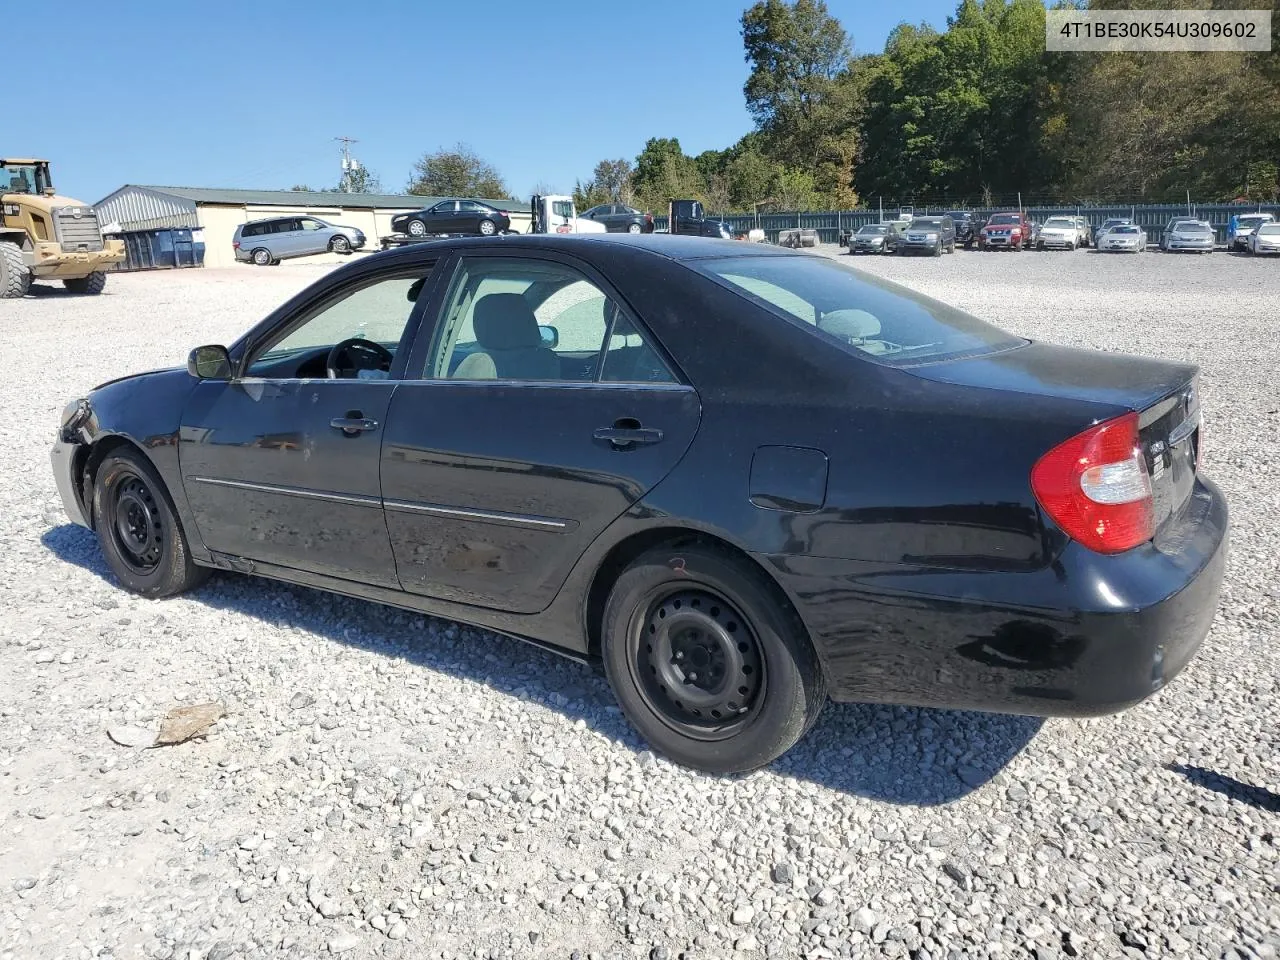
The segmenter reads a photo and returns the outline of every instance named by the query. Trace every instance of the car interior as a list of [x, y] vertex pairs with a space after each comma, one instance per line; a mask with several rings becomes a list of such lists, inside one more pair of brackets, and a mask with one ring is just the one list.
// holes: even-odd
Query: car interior
[[[425, 377], [470, 380], [657, 382], [677, 382], [666, 364], [623, 311], [590, 282], [560, 272], [531, 276], [529, 272], [505, 275], [489, 271], [467, 277], [446, 306], [442, 341], [449, 348], [435, 353], [447, 358], [447, 366], [431, 360]], [[397, 278], [360, 289], [322, 310], [272, 344], [250, 364], [248, 375], [268, 379], [388, 379], [407, 321], [428, 277]], [[601, 350], [608, 335], [608, 350]]]

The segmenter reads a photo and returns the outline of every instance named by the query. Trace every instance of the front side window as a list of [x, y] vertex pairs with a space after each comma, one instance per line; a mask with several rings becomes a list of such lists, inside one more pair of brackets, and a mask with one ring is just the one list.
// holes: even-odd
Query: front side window
[[713, 280], [785, 318], [804, 325], [826, 339], [883, 363], [901, 365], [961, 356], [975, 356], [1015, 347], [1026, 342], [959, 310], [879, 278], [861, 274], [819, 256], [750, 256], [690, 261], [690, 266]]
[[371, 341], [394, 357], [403, 338], [425, 274], [431, 272], [428, 268], [414, 273], [382, 278], [347, 291], [317, 308], [299, 322], [290, 325], [256, 355], [248, 370], [249, 376], [262, 376], [279, 370], [283, 361], [295, 357], [300, 363], [296, 376], [325, 376], [324, 362], [330, 349], [342, 341], [353, 338]]
[[327, 225], [315, 219], [305, 219], [301, 221], [301, 226], [304, 231], [314, 231], [324, 229]]
[[[460, 263], [446, 298], [433, 347], [423, 374], [426, 379], [590, 382], [601, 380], [626, 381], [642, 376], [646, 382], [675, 382], [673, 378], [619, 305], [592, 281], [573, 268], [555, 262], [523, 258], [471, 258]], [[657, 364], [639, 355], [647, 349]]]
[[456, 202], [446, 201], [447, 202], [442, 202], [433, 207], [429, 212], [441, 214], [450, 213], [454, 212], [457, 206]]

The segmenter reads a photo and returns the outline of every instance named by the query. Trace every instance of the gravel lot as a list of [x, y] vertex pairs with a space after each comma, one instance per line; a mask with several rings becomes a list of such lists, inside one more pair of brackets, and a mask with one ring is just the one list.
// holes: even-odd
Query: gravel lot
[[[1280, 949], [1280, 765], [1277, 725], [1280, 522], [1280, 264], [1239, 257], [1075, 253], [958, 254], [937, 259], [862, 258], [860, 264], [1035, 338], [1201, 363], [1208, 472], [1225, 487], [1234, 512], [1233, 551], [1220, 614], [1201, 654], [1175, 684], [1119, 717], [1074, 722], [884, 707], [830, 706], [812, 734], [775, 767], [740, 779], [699, 776], [652, 757], [620, 717], [601, 675], [529, 647], [464, 627], [257, 579], [220, 575], [192, 596], [161, 602], [140, 601], [113, 586], [91, 534], [65, 522], [49, 471], [48, 449], [62, 404], [114, 375], [181, 362], [194, 344], [229, 340], [325, 269], [304, 265], [113, 276], [102, 298], [72, 298], [53, 288], [0, 306], [0, 410], [0, 958], [437, 957], [1036, 957], [1275, 957]], [[154, 726], [171, 706], [209, 700], [229, 708], [207, 739], [145, 751], [116, 745], [107, 729]]]

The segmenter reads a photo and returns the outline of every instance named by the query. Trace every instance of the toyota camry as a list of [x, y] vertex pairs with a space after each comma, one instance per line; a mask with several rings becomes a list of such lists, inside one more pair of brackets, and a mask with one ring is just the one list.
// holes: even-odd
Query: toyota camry
[[51, 460], [69, 518], [93, 530], [119, 584], [148, 598], [180, 594], [217, 569], [288, 581], [475, 624], [603, 665], [623, 712], [654, 747], [679, 762], [714, 772], [750, 770], [782, 754], [813, 724], [827, 698], [1077, 717], [1118, 711], [1155, 693], [1189, 662], [1213, 620], [1227, 550], [1227, 505], [1202, 472], [1197, 369], [1186, 364], [1030, 342], [930, 298], [811, 253], [703, 238], [622, 235], [516, 236], [435, 241], [372, 256], [329, 273], [229, 344], [196, 347], [185, 366], [105, 383], [65, 406]]

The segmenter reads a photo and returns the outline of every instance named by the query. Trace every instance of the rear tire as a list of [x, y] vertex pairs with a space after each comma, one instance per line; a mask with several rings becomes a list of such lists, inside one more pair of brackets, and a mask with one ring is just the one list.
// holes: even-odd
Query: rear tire
[[478, 231], [481, 236], [494, 236], [497, 232], [496, 224], [492, 220], [486, 219], [481, 219], [478, 224]]
[[11, 242], [0, 242], [0, 299], [20, 298], [26, 295], [30, 287], [31, 281], [31, 272], [23, 260], [21, 250], [17, 245]]
[[107, 563], [125, 589], [149, 598], [168, 597], [196, 587], [208, 578], [210, 571], [192, 562], [187, 541], [162, 480], [143, 455], [131, 449], [123, 449], [108, 455], [99, 466], [94, 483], [93, 512], [96, 532]]
[[769, 763], [786, 751], [812, 727], [826, 701], [825, 678], [804, 627], [776, 586], [762, 572], [713, 546], [661, 547], [643, 554], [622, 572], [609, 595], [602, 621], [602, 653], [607, 676], [625, 715], [654, 749], [679, 763], [715, 774], [745, 772]]
[[105, 273], [101, 271], [95, 271], [86, 277], [80, 278], [71, 278], [63, 280], [64, 287], [72, 293], [80, 295], [99, 295], [104, 290], [107, 278]]

